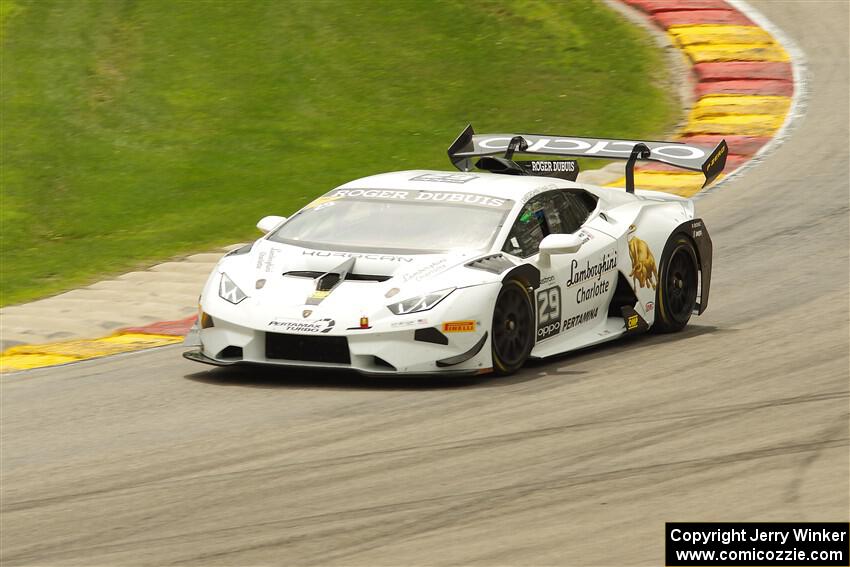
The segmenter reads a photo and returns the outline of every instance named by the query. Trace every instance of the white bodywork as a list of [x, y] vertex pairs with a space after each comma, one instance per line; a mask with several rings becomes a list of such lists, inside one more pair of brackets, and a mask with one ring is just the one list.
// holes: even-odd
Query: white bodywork
[[[531, 357], [546, 357], [616, 338], [627, 332], [622, 315], [608, 316], [608, 310], [620, 273], [632, 284], [637, 300], [634, 309], [650, 326], [654, 320], [655, 287], [650, 273], [636, 274], [630, 255], [630, 240], [636, 238], [658, 265], [668, 237], [675, 228], [694, 217], [693, 201], [658, 192], [628, 194], [621, 189], [595, 187], [553, 178], [475, 173], [451, 173], [419, 170], [388, 173], [359, 179], [338, 187], [307, 207], [347, 190], [359, 189], [484, 195], [514, 202], [488, 250], [461, 250], [437, 254], [397, 254], [343, 250], [320, 250], [272, 241], [266, 235], [255, 242], [248, 251], [224, 256], [210, 275], [201, 295], [200, 308], [213, 322], [188, 338], [186, 343], [200, 345], [204, 362], [223, 364], [241, 362], [302, 366], [339, 367], [374, 373], [488, 372], [493, 368], [490, 341], [494, 305], [506, 271], [498, 273], [467, 266], [472, 260], [501, 252], [513, 224], [525, 204], [536, 195], [558, 189], [584, 189], [599, 199], [596, 207], [579, 232], [583, 243], [576, 252], [539, 253], [524, 259], [501, 253], [514, 266], [528, 264], [540, 271], [540, 285], [532, 292], [538, 325], [537, 338]], [[321, 337], [347, 337], [351, 363], [266, 357], [266, 333]], [[353, 273], [390, 277], [384, 281], [343, 281], [317, 304], [306, 304], [316, 288], [315, 278], [282, 274], [293, 272], [325, 273], [351, 258], [355, 258]], [[386, 305], [408, 298], [450, 288], [457, 289], [429, 310], [397, 316]], [[223, 273], [248, 297], [235, 304], [220, 297]], [[416, 330], [434, 327], [449, 339], [446, 345], [414, 339]], [[456, 365], [438, 366], [436, 362], [469, 353], [486, 334], [488, 338], [474, 356]], [[241, 347], [241, 356], [227, 356], [235, 351], [227, 347]], [[556, 245], [570, 245], [570, 237]], [[464, 322], [447, 328], [444, 323]]]

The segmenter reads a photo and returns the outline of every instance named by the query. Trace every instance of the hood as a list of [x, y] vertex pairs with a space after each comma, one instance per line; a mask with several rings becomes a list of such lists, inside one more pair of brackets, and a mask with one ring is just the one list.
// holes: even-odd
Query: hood
[[[464, 266], [470, 261], [483, 255], [480, 251], [457, 251], [435, 254], [401, 254], [316, 250], [260, 239], [253, 244], [228, 255], [221, 260], [216, 271], [225, 272], [251, 299], [250, 303], [258, 306], [274, 307], [280, 313], [301, 315], [306, 309], [318, 314], [353, 310], [359, 313], [367, 313], [393, 302], [452, 287], [464, 287], [492, 282], [494, 274]], [[328, 273], [345, 275], [342, 280], [336, 275], [323, 278]]]

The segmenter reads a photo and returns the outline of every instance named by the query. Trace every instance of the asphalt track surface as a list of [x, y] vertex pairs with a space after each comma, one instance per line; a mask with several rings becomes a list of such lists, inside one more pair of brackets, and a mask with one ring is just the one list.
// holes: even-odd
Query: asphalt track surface
[[645, 336], [530, 366], [511, 379], [474, 381], [368, 380], [348, 375], [296, 375], [256, 370], [207, 369], [180, 359], [180, 348], [172, 347], [3, 377], [2, 390], [2, 564], [72, 564], [503, 565], [662, 565], [664, 521], [848, 520], [848, 372], [849, 190], [848, 183], [848, 3], [840, 2], [759, 2], [754, 5], [800, 44], [808, 59], [809, 107], [788, 140], [761, 164], [697, 202], [716, 245], [711, 307], [684, 332], [674, 336]]

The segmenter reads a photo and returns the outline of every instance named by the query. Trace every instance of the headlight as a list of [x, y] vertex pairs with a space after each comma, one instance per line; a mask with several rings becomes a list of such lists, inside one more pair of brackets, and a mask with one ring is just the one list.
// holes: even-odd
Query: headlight
[[220, 282], [219, 293], [220, 297], [233, 304], [238, 304], [248, 296], [224, 273], [222, 273]]
[[412, 298], [396, 303], [388, 305], [388, 309], [397, 315], [401, 315], [428, 310], [432, 308], [455, 290], [455, 287], [434, 292], [424, 295]]

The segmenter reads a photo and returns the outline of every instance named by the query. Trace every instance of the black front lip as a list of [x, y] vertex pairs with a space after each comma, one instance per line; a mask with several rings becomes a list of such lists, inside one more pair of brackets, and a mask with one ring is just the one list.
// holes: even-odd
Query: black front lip
[[183, 353], [183, 357], [189, 360], [206, 364], [217, 366], [231, 366], [239, 363], [242, 361], [222, 361], [211, 358], [207, 356], [200, 350], [184, 351]]
[[[183, 357], [192, 361], [220, 367], [235, 366], [261, 366], [294, 369], [330, 370], [335, 371], [351, 371], [364, 376], [375, 377], [384, 377], [398, 375], [413, 377], [418, 376], [454, 376], [461, 377], [478, 375], [483, 372], [479, 369], [457, 370], [441, 370], [429, 372], [415, 372], [411, 373], [391, 372], [376, 372], [345, 366], [318, 366], [310, 365], [271, 363], [248, 361], [222, 361], [206, 356], [201, 350], [183, 351]], [[464, 356], [469, 353], [465, 353], [458, 356]], [[478, 353], [474, 352], [469, 358]], [[483, 341], [480, 342], [483, 347]], [[486, 333], [484, 339], [486, 340]]]

